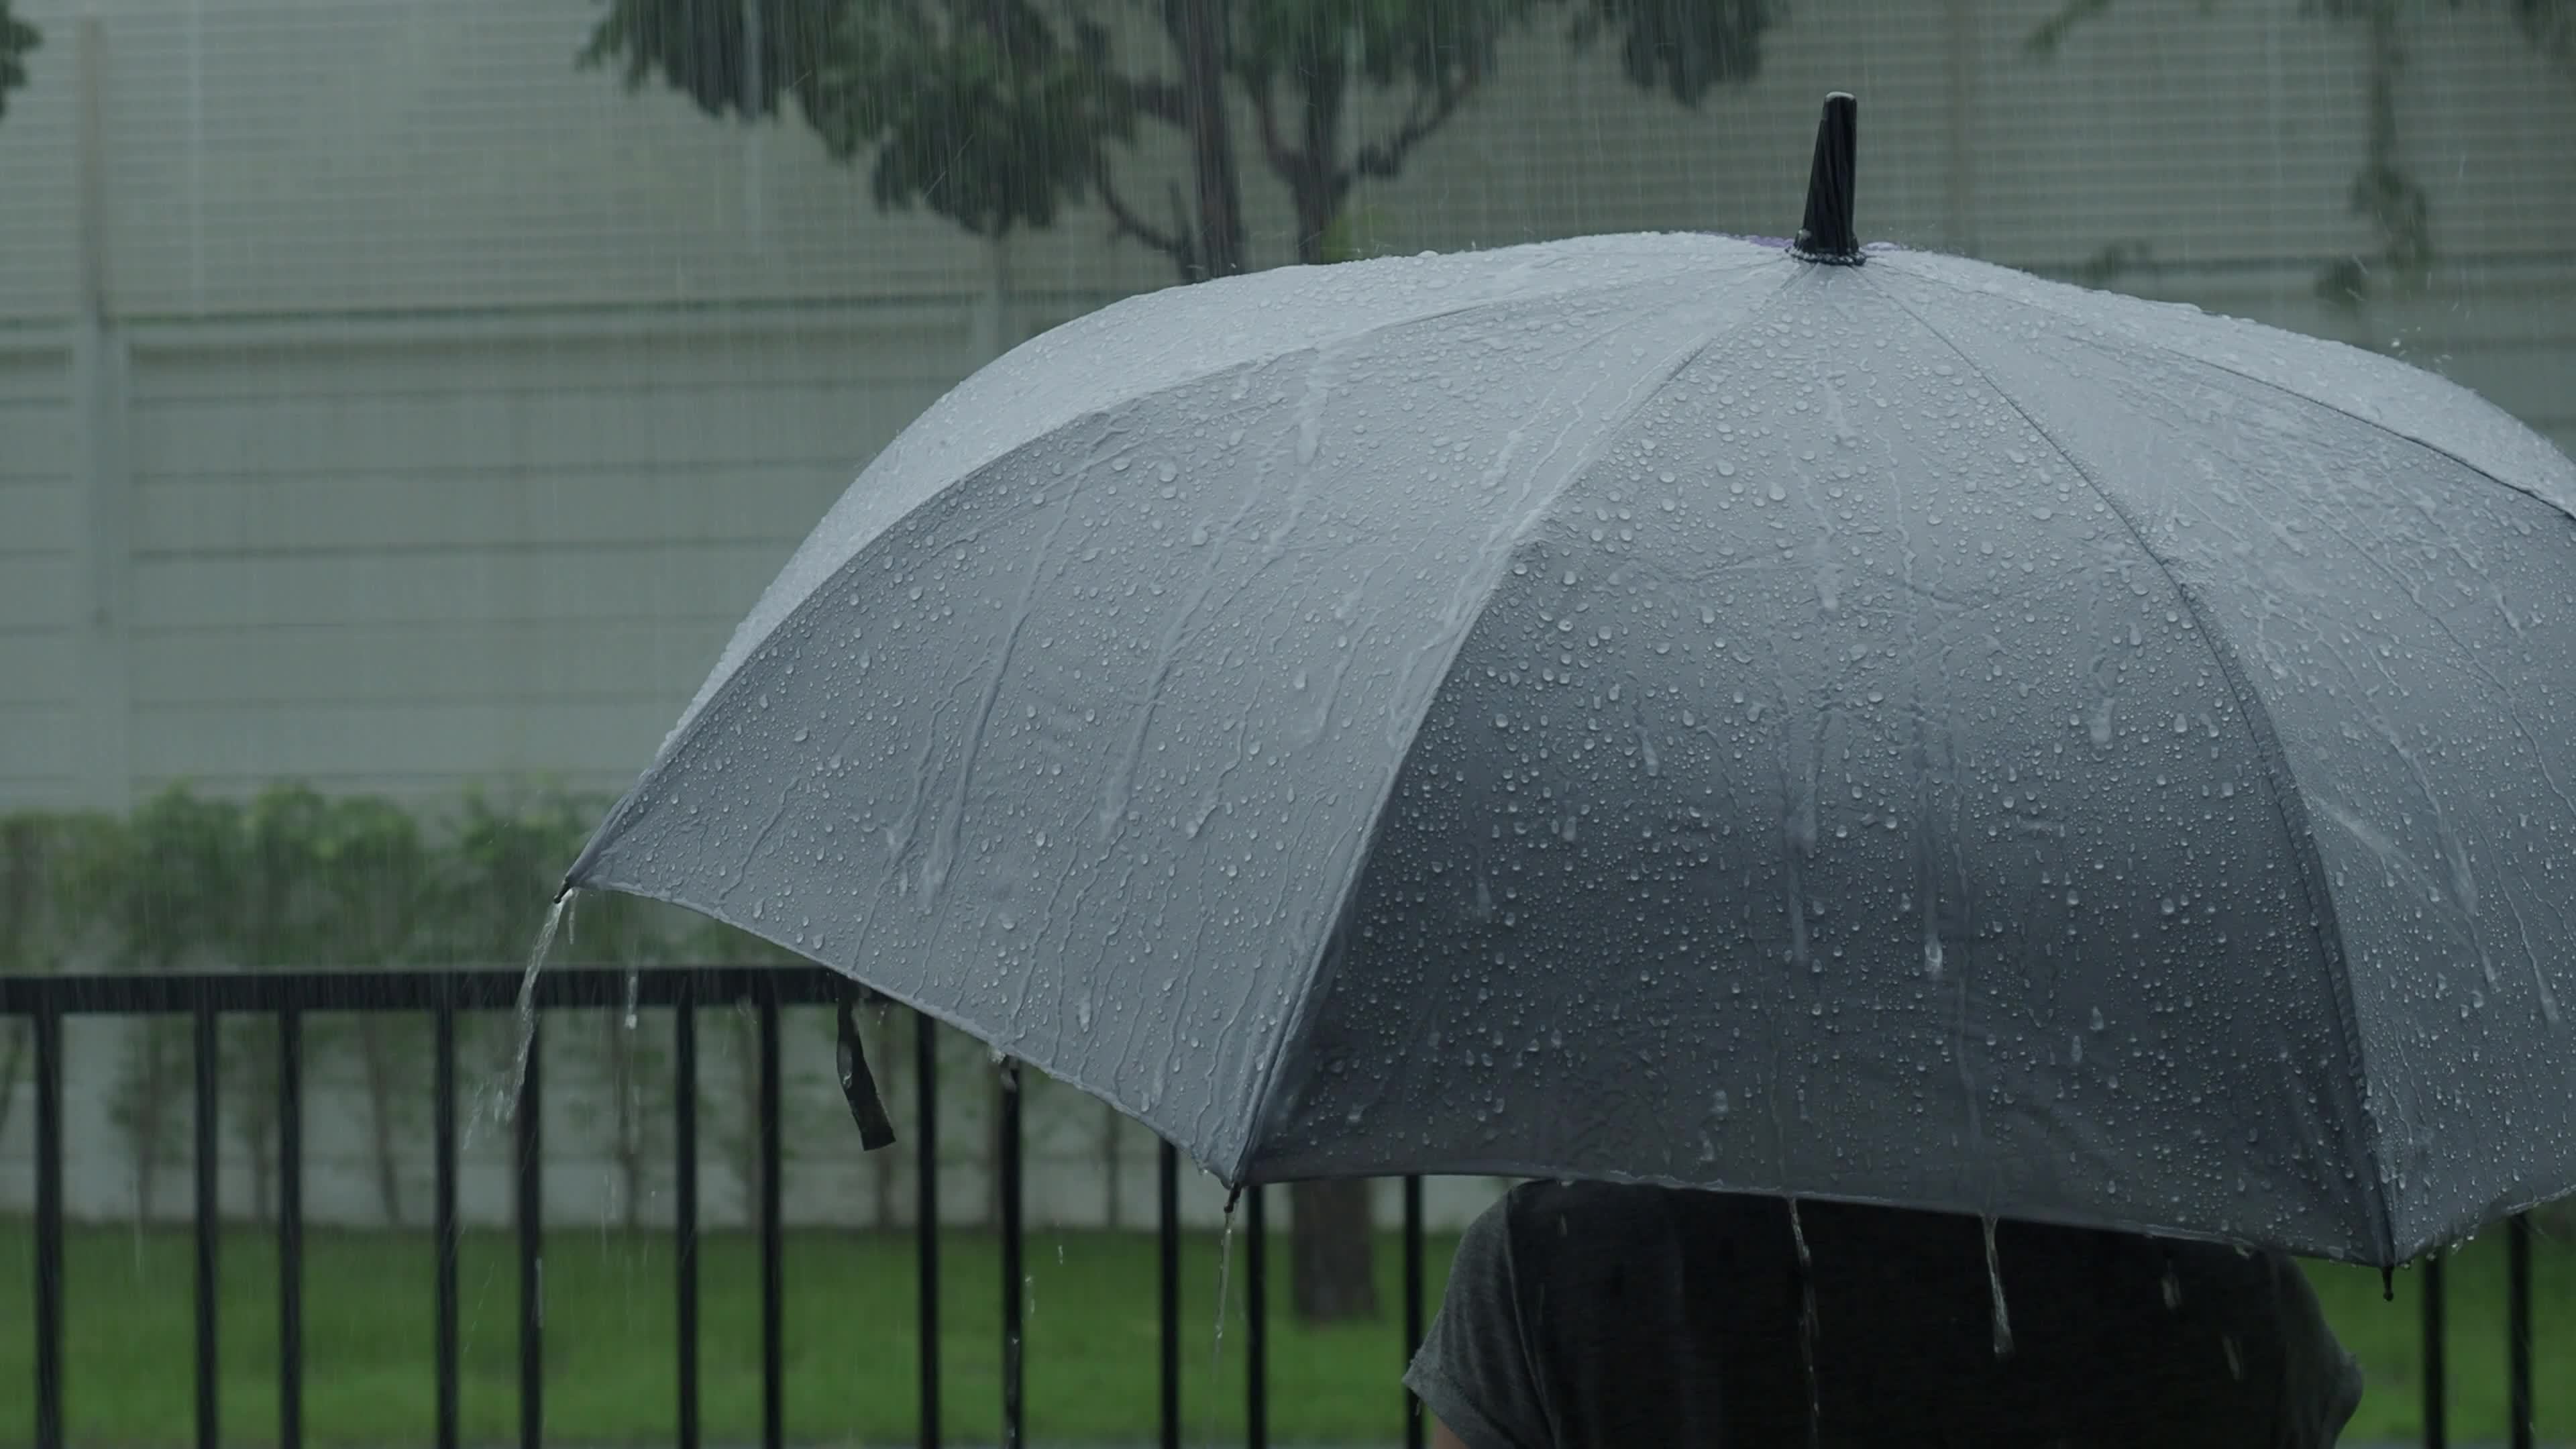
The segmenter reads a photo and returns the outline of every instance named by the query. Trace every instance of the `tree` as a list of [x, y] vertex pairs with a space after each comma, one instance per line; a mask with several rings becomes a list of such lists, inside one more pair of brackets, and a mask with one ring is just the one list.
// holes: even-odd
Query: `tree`
[[11, 12], [11, 0], [0, 0], [0, 117], [5, 115], [9, 91], [27, 83], [26, 56], [41, 44], [41, 34], [32, 26], [15, 18]]
[[[353, 796], [313, 801], [308, 838], [309, 880], [319, 885], [330, 929], [315, 946], [340, 956], [332, 965], [365, 972], [394, 970], [417, 961], [437, 900], [433, 852], [412, 812], [381, 797]], [[358, 1013], [350, 1025], [369, 1113], [373, 1171], [380, 1207], [389, 1226], [405, 1223], [398, 1146], [416, 1125], [427, 1082], [427, 1021], [375, 1012]]]
[[[197, 967], [230, 965], [229, 950], [237, 941], [245, 872], [241, 807], [229, 801], [202, 799], [175, 785], [139, 806], [120, 827], [91, 832], [71, 870], [67, 899], [76, 918], [97, 922], [108, 936], [113, 964], [121, 970], [159, 974]], [[188, 1021], [155, 1015], [133, 1026], [121, 1075], [109, 1098], [110, 1117], [130, 1145], [139, 1216], [155, 1215], [160, 1170], [180, 1157], [181, 1100], [190, 1094]]]
[[[83, 863], [100, 857], [105, 848], [98, 843], [117, 829], [114, 822], [97, 815], [30, 812], [0, 819], [0, 973], [63, 972], [83, 945], [97, 943], [101, 923], [79, 898]], [[24, 1085], [34, 1036], [29, 1018], [15, 1017], [0, 1025], [0, 1135], [6, 1135]]]
[[[466, 797], [442, 886], [444, 939], [434, 943], [437, 954], [481, 961], [524, 960], [570, 862], [609, 802], [553, 791], [523, 791], [499, 798], [476, 790]], [[621, 1189], [620, 1215], [628, 1228], [638, 1227], [658, 1157], [659, 1136], [648, 1125], [667, 1116], [670, 1103], [657, 1053], [641, 1044], [627, 1011], [613, 1009], [582, 1014], [548, 1033], [558, 1052], [569, 1047], [601, 1069], [603, 1101], [577, 1111], [592, 1126], [604, 1125]], [[557, 945], [553, 956], [637, 971], [669, 959], [668, 908], [627, 895], [595, 894], [574, 901], [569, 938]]]
[[[1567, 43], [1583, 50], [1615, 36], [1627, 78], [1694, 106], [1716, 85], [1749, 79], [1759, 64], [1759, 42], [1784, 0], [1113, 0], [1106, 6], [1075, 0], [611, 0], [580, 58], [584, 66], [619, 66], [630, 89], [657, 78], [714, 116], [768, 117], [792, 100], [835, 157], [868, 158], [874, 199], [890, 210], [923, 206], [982, 237], [1050, 227], [1066, 207], [1098, 200], [1116, 234], [1169, 256], [1183, 281], [1233, 274], [1247, 265], [1231, 101], [1254, 117], [1256, 154], [1293, 203], [1298, 260], [1318, 263], [1357, 182], [1392, 177], [1491, 80], [1500, 41], [1547, 15], [1564, 16]], [[1152, 215], [1137, 175], [1139, 146], [1158, 130], [1186, 143], [1188, 180], [1168, 178], [1165, 216]], [[1350, 134], [1347, 101], [1362, 87], [1401, 98], [1401, 122], [1370, 138]], [[1102, 18], [1103, 9], [1142, 19], [1123, 29]]]
[[[320, 967], [333, 951], [334, 935], [320, 889], [320, 822], [328, 810], [323, 798], [305, 786], [281, 783], [263, 788], [240, 816], [244, 854], [240, 893], [234, 905], [232, 953], [244, 970], [271, 970]], [[252, 1191], [257, 1217], [271, 1217], [275, 1159], [282, 1126], [279, 1098], [279, 1034], [275, 1017], [261, 1013], [231, 1016], [224, 1024], [224, 1115], [252, 1160]], [[302, 1043], [307, 1059], [314, 1057], [323, 1033], [309, 1023]]]
[[[47, 895], [43, 877], [46, 839], [42, 821], [22, 814], [0, 821], [0, 972], [25, 972], [40, 955], [36, 917]], [[0, 1133], [6, 1132], [31, 1035], [27, 1021], [14, 1017], [5, 1024], [6, 1046], [0, 1048]]]
[[[2379, 241], [2377, 259], [2384, 274], [2401, 290], [2419, 287], [2430, 272], [2433, 256], [2430, 195], [2403, 165], [2397, 82], [2406, 60], [2399, 23], [2406, 8], [2504, 11], [2533, 47], [2576, 76], [2576, 0], [2303, 0], [2303, 10], [2323, 19], [2364, 24], [2368, 40], [2365, 155], [2347, 193], [2350, 212], [2368, 222]], [[2081, 26], [2109, 12], [2118, 0], [2063, 0], [2057, 9], [2025, 37], [2025, 52], [2046, 60]], [[2369, 298], [2373, 287], [2373, 269], [2363, 257], [2353, 256], [2327, 263], [2314, 281], [2317, 294], [2349, 308]], [[2105, 252], [2096, 280], [2107, 281], [2125, 262], [2118, 254]], [[2202, 13], [2213, 11], [2222, 0], [2199, 0]]]

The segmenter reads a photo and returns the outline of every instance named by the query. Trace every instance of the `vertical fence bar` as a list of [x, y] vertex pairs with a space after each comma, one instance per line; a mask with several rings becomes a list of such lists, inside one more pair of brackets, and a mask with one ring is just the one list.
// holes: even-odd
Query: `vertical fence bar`
[[780, 1030], [778, 1004], [774, 993], [764, 989], [758, 1003], [758, 1118], [760, 1197], [759, 1248], [761, 1268], [761, 1374], [762, 1442], [766, 1449], [782, 1449], [784, 1441], [783, 1386], [783, 1286], [781, 1194], [782, 1183]]
[[2531, 1265], [2531, 1229], [2527, 1215], [2517, 1214], [2507, 1221], [2507, 1307], [2509, 1442], [2512, 1449], [2533, 1449], [2535, 1438], [2535, 1406], [2533, 1397], [2530, 1287]]
[[218, 1390], [219, 1205], [218, 1108], [219, 1044], [217, 1016], [210, 1005], [198, 1004], [193, 1013], [194, 1080], [194, 1112], [195, 1384], [195, 1434], [200, 1449], [215, 1449], [220, 1440]]
[[543, 1309], [542, 1213], [543, 1017], [539, 1014], [521, 1027], [528, 1034], [526, 1056], [515, 1115], [517, 1157], [516, 1170], [516, 1216], [519, 1281], [518, 1330], [519, 1350], [519, 1422], [522, 1449], [541, 1449], [543, 1441]]
[[1003, 1416], [1002, 1449], [1020, 1449], [1025, 1441], [1025, 1409], [1023, 1363], [1025, 1276], [1023, 1265], [1022, 1178], [1022, 1106], [1017, 1062], [1003, 1063], [997, 1145], [1001, 1228], [1003, 1343]]
[[[1419, 1176], [1407, 1176], [1402, 1182], [1402, 1252], [1404, 1344], [1406, 1368], [1420, 1347], [1425, 1330], [1425, 1236], [1423, 1182]], [[1408, 1449], [1425, 1449], [1427, 1435], [1422, 1406], [1409, 1389], [1404, 1390], [1405, 1418], [1405, 1443]]]
[[434, 1249], [435, 1316], [434, 1331], [435, 1391], [435, 1443], [438, 1449], [459, 1449], [459, 1312], [458, 1267], [459, 1246], [456, 1010], [452, 977], [443, 990], [433, 1015]]
[[699, 1449], [701, 1428], [699, 1369], [700, 1351], [698, 1193], [698, 1081], [696, 1011], [693, 991], [684, 983], [674, 1015], [675, 1239], [677, 1313], [677, 1440], [679, 1449]]
[[1266, 1190], [1256, 1184], [1246, 1193], [1246, 1312], [1247, 1316], [1246, 1419], [1246, 1449], [1266, 1449], [1268, 1438], [1267, 1407], [1267, 1267]]
[[1179, 1152], [1168, 1140], [1158, 1144], [1158, 1251], [1161, 1449], [1181, 1449], [1180, 1347], [1180, 1263]]
[[2447, 1449], [2447, 1387], [2444, 1264], [2440, 1249], [2426, 1255], [2421, 1265], [2423, 1301], [2421, 1311], [2421, 1352], [2423, 1421], [2422, 1432], [2425, 1449]]
[[919, 1443], [922, 1449], [938, 1449], [941, 1439], [940, 1267], [939, 1246], [937, 1025], [927, 1013], [915, 1013], [916, 1135], [916, 1264], [918, 1293]]
[[37, 1449], [62, 1449], [64, 1442], [62, 1351], [64, 1266], [61, 1015], [49, 1002], [35, 1011], [36, 1255], [34, 1442]]
[[279, 1182], [277, 1232], [278, 1270], [278, 1337], [279, 1443], [282, 1449], [301, 1449], [303, 1329], [302, 1315], [303, 1233], [302, 1014], [290, 1005], [277, 1014]]

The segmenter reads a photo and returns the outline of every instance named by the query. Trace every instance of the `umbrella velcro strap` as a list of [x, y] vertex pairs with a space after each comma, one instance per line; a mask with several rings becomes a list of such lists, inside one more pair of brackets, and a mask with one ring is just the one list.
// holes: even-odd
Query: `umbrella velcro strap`
[[860, 1133], [863, 1150], [872, 1151], [892, 1145], [897, 1136], [866, 1061], [855, 1016], [856, 994], [843, 996], [838, 1009], [838, 1071], [846, 1101]]

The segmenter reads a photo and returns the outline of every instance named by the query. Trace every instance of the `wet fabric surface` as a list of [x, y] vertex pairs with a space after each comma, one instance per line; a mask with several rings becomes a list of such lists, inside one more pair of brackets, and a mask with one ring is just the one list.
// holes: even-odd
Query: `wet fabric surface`
[[1423, 1173], [1607, 1180], [2023, 1217], [2395, 1265], [2576, 1184], [2576, 926], [2562, 876], [2576, 837], [2576, 736], [2558, 728], [2576, 666], [2576, 463], [2456, 385], [2356, 349], [1919, 252], [1824, 268], [1746, 241], [1679, 235], [1616, 237], [1264, 273], [1128, 299], [1016, 348], [923, 415], [861, 475], [752, 611], [656, 759], [569, 872], [567, 883], [681, 903], [812, 958], [1131, 1114], [1229, 1184]]

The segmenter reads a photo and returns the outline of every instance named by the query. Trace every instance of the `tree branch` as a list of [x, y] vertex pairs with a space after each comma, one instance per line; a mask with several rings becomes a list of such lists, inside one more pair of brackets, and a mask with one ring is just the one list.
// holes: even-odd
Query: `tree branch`
[[1175, 126], [1184, 126], [1188, 123], [1183, 89], [1176, 83], [1158, 78], [1141, 78], [1129, 83], [1129, 93], [1141, 113], [1153, 119]]
[[2053, 56], [2070, 33], [2084, 23], [2106, 12], [2113, 0], [2064, 0], [2060, 7], [2025, 36], [2023, 43], [2024, 53], [2035, 58], [2045, 59]]
[[1172, 258], [1186, 269], [1190, 260], [1189, 242], [1177, 233], [1160, 230], [1145, 220], [1128, 205], [1114, 183], [1109, 163], [1104, 156], [1096, 169], [1094, 183], [1104, 207], [1111, 217], [1113, 238], [1131, 238]]
[[1266, 76], [1251, 87], [1261, 141], [1269, 164], [1283, 176], [1293, 174], [1300, 160], [1298, 154], [1289, 149], [1282, 137], [1272, 84]]
[[[1446, 124], [1481, 83], [1481, 72], [1469, 72], [1456, 85], [1444, 86], [1431, 98], [1427, 107], [1419, 94], [1405, 123], [1393, 136], [1361, 148], [1353, 159], [1352, 174], [1384, 180], [1398, 174], [1415, 147]], [[1336, 189], [1347, 189], [1347, 178]]]

